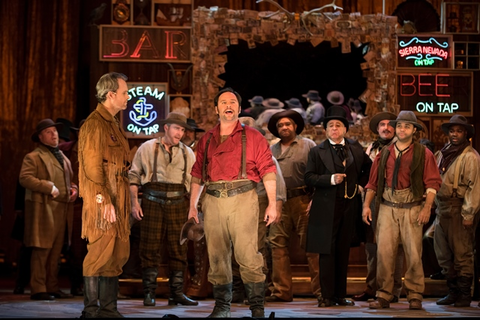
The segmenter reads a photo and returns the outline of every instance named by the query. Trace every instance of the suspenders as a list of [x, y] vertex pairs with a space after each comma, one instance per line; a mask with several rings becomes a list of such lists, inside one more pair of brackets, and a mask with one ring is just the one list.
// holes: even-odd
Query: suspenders
[[[246, 134], [244, 124], [242, 124], [242, 145], [241, 166], [241, 170], [238, 175], [238, 179], [247, 179], [246, 166]], [[210, 141], [213, 134], [213, 132], [208, 138], [206, 144], [203, 160], [202, 173], [202, 184], [203, 182], [204, 184], [207, 179], [206, 167], [207, 165], [207, 153]]]

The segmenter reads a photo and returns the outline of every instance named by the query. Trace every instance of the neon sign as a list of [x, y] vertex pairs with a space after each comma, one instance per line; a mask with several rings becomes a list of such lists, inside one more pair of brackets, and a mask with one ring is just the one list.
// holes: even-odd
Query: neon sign
[[397, 102], [402, 110], [411, 110], [419, 114], [452, 114], [456, 113], [471, 116], [472, 110], [472, 94], [471, 96], [473, 81], [471, 72], [463, 73], [397, 73]]
[[160, 83], [133, 83], [129, 82], [128, 87], [129, 99], [127, 103], [127, 108], [121, 114], [121, 125], [129, 138], [153, 138], [159, 135], [162, 128], [159, 124], [160, 120], [165, 119], [168, 109], [166, 92], [167, 84]]
[[398, 35], [398, 44], [397, 59], [398, 67], [412, 67], [416, 68], [420, 67], [441, 68], [451, 68], [451, 56], [450, 52], [451, 48], [449, 36], [408, 36]]
[[191, 53], [190, 35], [191, 29], [187, 27], [156, 27], [134, 26], [124, 26], [120, 27], [116, 26], [102, 25], [100, 28], [100, 54], [99, 59], [102, 61], [109, 61], [113, 60], [117, 61], [142, 62], [190, 62], [191, 58]]

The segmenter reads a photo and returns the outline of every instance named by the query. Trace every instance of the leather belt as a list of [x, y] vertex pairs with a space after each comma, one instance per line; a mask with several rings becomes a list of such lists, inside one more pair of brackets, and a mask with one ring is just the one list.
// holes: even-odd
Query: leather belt
[[156, 197], [152, 196], [149, 194], [145, 194], [145, 193], [141, 196], [144, 198], [151, 201], [164, 205], [164, 204], [171, 205], [181, 203], [185, 201], [187, 200], [183, 197], [179, 199], [157, 198], [159, 197]]
[[164, 198], [183, 197], [184, 193], [183, 191], [167, 191], [169, 192], [154, 190], [146, 188], [143, 188], [143, 193], [145, 194], [149, 194], [150, 196]]
[[424, 201], [425, 200], [420, 200], [412, 202], [407, 203], [403, 203], [391, 202], [387, 200], [383, 199], [382, 204], [395, 208], [409, 209], [413, 207], [421, 205]]
[[235, 196], [244, 193], [253, 189], [257, 186], [253, 181], [235, 181], [233, 182], [226, 182], [209, 184], [207, 187], [206, 193], [210, 195], [214, 196], [218, 198], [223, 198]]
[[287, 199], [288, 199], [304, 195], [308, 195], [309, 193], [306, 186], [301, 187], [292, 189], [287, 189]]

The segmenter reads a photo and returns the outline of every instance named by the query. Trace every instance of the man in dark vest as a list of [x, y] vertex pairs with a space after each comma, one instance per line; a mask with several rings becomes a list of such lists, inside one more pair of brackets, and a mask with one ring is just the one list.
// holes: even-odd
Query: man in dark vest
[[424, 146], [412, 140], [416, 130], [422, 130], [422, 126], [418, 122], [415, 114], [411, 111], [401, 111], [395, 120], [390, 121], [395, 130], [397, 141], [388, 147], [383, 149], [374, 161], [367, 186], [362, 216], [364, 222], [369, 225], [372, 220], [371, 202], [375, 197], [376, 209], [378, 213], [376, 227], [377, 253], [377, 281], [378, 289], [376, 293], [377, 300], [369, 304], [369, 308], [373, 309], [390, 308], [390, 302], [393, 298], [393, 277], [398, 246], [401, 240], [406, 255], [407, 267], [404, 284], [410, 309], [418, 310], [422, 308], [423, 292], [425, 287], [422, 260], [422, 245], [423, 225], [429, 221], [431, 209], [435, 196], [441, 185], [441, 180], [433, 153]]

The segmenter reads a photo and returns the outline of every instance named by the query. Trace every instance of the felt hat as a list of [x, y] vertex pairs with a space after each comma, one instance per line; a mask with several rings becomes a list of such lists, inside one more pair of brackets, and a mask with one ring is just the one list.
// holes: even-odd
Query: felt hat
[[381, 122], [379, 121], [388, 120], [394, 120], [396, 119], [396, 115], [390, 112], [377, 112], [371, 119], [369, 125], [370, 130], [376, 134], [378, 134], [378, 124]]
[[248, 100], [250, 102], [256, 104], [262, 104], [262, 103], [264, 100], [262, 96], [254, 96], [253, 98]]
[[344, 108], [340, 106], [335, 106], [335, 105], [328, 108], [326, 114], [325, 119], [324, 117], [323, 124], [324, 128], [326, 128], [329, 121], [332, 120], [338, 120], [342, 122], [345, 126], [348, 132], [349, 127], [349, 123], [346, 117], [346, 112]]
[[300, 101], [299, 99], [295, 98], [291, 98], [290, 100], [286, 100], [285, 102], [289, 108], [303, 108], [303, 106]]
[[60, 138], [68, 142], [69, 140], [70, 142], [70, 132], [72, 131], [71, 128], [76, 128], [72, 125], [74, 124], [69, 120], [65, 118], [58, 118], [57, 117], [56, 122], [64, 124], [60, 130], [56, 129], [58, 130], [59, 138]]
[[268, 129], [274, 136], [279, 137], [279, 135], [277, 127], [277, 123], [280, 119], [284, 118], [288, 118], [292, 119], [295, 123], [297, 127], [296, 128], [296, 133], [297, 135], [301, 133], [303, 131], [304, 127], [304, 122], [303, 118], [300, 113], [294, 110], [284, 110], [286, 111], [279, 112], [272, 115], [268, 123]]
[[198, 241], [203, 238], [204, 234], [204, 226], [203, 215], [200, 211], [198, 214], [199, 223], [196, 223], [195, 219], [193, 217], [187, 220], [182, 227], [180, 234], [180, 245], [183, 245], [187, 240]]
[[339, 91], [331, 91], [327, 96], [327, 100], [333, 105], [339, 105], [343, 104], [344, 100], [344, 98], [343, 94]]
[[263, 106], [267, 108], [275, 109], [279, 109], [284, 107], [284, 103], [283, 103], [279, 100], [275, 98], [271, 98], [264, 100], [262, 103]]
[[319, 92], [315, 90], [309, 90], [306, 94], [302, 94], [302, 96], [311, 100], [316, 101], [320, 101], [321, 99], [320, 95], [319, 97]]
[[422, 124], [418, 123], [418, 122], [417, 118], [413, 111], [407, 110], [402, 110], [398, 115], [396, 119], [397, 120], [392, 120], [390, 121], [390, 125], [395, 128], [398, 121], [406, 122], [411, 124], [415, 126], [416, 127], [418, 131], [423, 130]]
[[448, 135], [450, 127], [456, 125], [460, 125], [464, 127], [466, 129], [467, 133], [467, 138], [470, 138], [474, 136], [475, 132], [474, 126], [473, 125], [468, 123], [467, 119], [462, 115], [453, 115], [447, 123], [442, 123], [441, 126], [442, 131], [447, 135]]
[[198, 126], [195, 120], [191, 118], [187, 118], [187, 125], [189, 125], [192, 129], [193, 130], [196, 132], [205, 132], [205, 130], [198, 127]]
[[55, 126], [57, 129], [57, 131], [60, 131], [64, 125], [63, 123], [59, 122], [55, 122], [48, 118], [40, 121], [38, 123], [36, 127], [34, 132], [31, 137], [32, 141], [36, 142], [40, 141], [38, 136], [44, 129]]
[[176, 124], [181, 126], [189, 130], [194, 130], [187, 122], [187, 118], [183, 113], [175, 112], [170, 112], [167, 116], [167, 118], [160, 121], [159, 122], [160, 125], [169, 124]]

